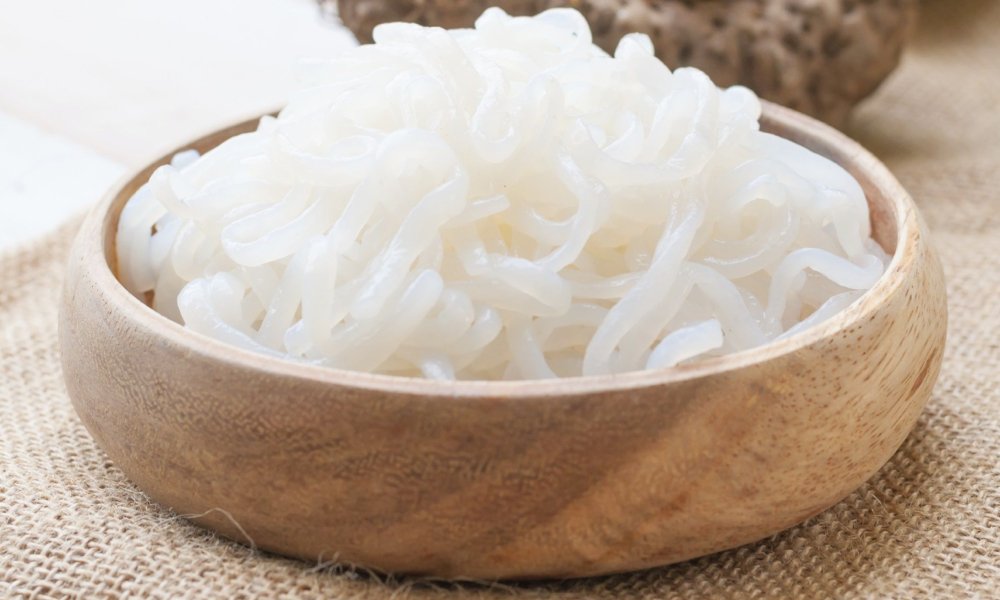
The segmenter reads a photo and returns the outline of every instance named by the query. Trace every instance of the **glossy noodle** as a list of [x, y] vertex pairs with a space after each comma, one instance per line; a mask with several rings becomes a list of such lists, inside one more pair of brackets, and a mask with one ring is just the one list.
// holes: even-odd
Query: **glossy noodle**
[[117, 237], [120, 279], [136, 295], [152, 294], [154, 309], [200, 333], [253, 351], [336, 368], [443, 379], [536, 379], [666, 368], [685, 361], [748, 349], [800, 332], [850, 305], [881, 276], [888, 257], [870, 238], [868, 207], [860, 185], [838, 165], [794, 143], [759, 131], [760, 101], [744, 87], [720, 90], [700, 70], [670, 70], [655, 58], [646, 36], [626, 35], [612, 57], [593, 45], [586, 21], [573, 9], [550, 10], [532, 18], [514, 18], [490, 8], [470, 30], [447, 31], [403, 23], [378, 27], [373, 45], [360, 46], [315, 67], [312, 82], [296, 93], [277, 118], [264, 117], [256, 131], [234, 137], [202, 156], [184, 152], [158, 170], [124, 207]]

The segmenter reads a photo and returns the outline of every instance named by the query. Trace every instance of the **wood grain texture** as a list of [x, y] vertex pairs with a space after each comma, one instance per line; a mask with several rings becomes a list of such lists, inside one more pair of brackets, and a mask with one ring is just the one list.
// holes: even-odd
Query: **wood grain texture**
[[[786, 109], [766, 104], [764, 126], [844, 164], [862, 183], [869, 199], [876, 238], [894, 257], [881, 281], [859, 301], [833, 319], [789, 339], [749, 351], [671, 369], [539, 382], [438, 382], [323, 369], [255, 355], [195, 334], [165, 319], [131, 296], [115, 279], [113, 237], [120, 208], [156, 165], [124, 181], [91, 215], [76, 240], [65, 289], [59, 334], [67, 387], [82, 421], [116, 464], [152, 498], [233, 539], [312, 561], [333, 559], [385, 571], [482, 578], [576, 577], [661, 565], [748, 543], [792, 526], [836, 503], [880, 468], [906, 437], [928, 398], [939, 371], [946, 328], [946, 308], [942, 272], [911, 199], [884, 167], [862, 148], [834, 130]], [[192, 143], [203, 151], [255, 123], [243, 123]]]

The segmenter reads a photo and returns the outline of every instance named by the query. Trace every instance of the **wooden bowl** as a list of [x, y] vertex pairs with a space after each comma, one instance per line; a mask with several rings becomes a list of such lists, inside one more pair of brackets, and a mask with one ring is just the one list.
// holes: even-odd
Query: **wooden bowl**
[[[383, 571], [485, 579], [586, 576], [663, 565], [755, 541], [796, 524], [830, 507], [874, 474], [901, 444], [925, 405], [939, 371], [946, 328], [946, 306], [941, 267], [928, 243], [925, 227], [906, 192], [878, 160], [837, 131], [788, 109], [765, 105], [764, 127], [844, 164], [863, 185], [870, 203], [875, 237], [893, 257], [885, 275], [862, 299], [829, 321], [786, 340], [749, 351], [664, 370], [547, 381], [448, 383], [324, 369], [253, 354], [195, 334], [159, 315], [129, 294], [115, 278], [114, 235], [121, 206], [170, 154], [124, 181], [92, 212], [76, 239], [65, 286], [59, 332], [66, 384], [80, 418], [114, 462], [151, 498], [230, 538], [311, 561], [331, 559]], [[235, 134], [255, 128], [253, 121], [208, 135], [185, 147], [206, 151]]]

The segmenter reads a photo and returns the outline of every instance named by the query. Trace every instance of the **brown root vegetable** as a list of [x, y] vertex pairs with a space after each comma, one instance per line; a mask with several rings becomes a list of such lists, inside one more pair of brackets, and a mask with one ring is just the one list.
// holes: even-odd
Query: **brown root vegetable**
[[765, 98], [815, 116], [838, 126], [843, 124], [851, 108], [879, 85], [898, 63], [904, 45], [914, 27], [919, 7], [918, 0], [503, 0], [491, 2], [479, 0], [338, 0], [340, 19], [363, 42], [371, 41], [372, 28], [383, 22], [406, 21], [449, 28], [470, 26], [486, 7], [496, 5], [515, 15], [533, 14], [552, 7], [571, 7], [580, 10], [590, 23], [596, 44], [611, 52], [623, 35], [632, 32], [647, 33], [652, 39], [658, 56], [670, 67], [693, 66], [705, 71], [721, 86], [744, 84]]

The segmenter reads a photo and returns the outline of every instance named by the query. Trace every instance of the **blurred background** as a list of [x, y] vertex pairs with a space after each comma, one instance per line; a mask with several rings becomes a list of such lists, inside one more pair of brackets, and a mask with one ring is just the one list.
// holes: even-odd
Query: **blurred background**
[[315, 0], [172, 0], [168, 2], [105, 0], [35, 2], [0, 0], [0, 251], [33, 238], [93, 203], [119, 176], [166, 151], [220, 125], [278, 108], [295, 83], [295, 65], [304, 58], [328, 55], [356, 43], [352, 34], [322, 16]]

